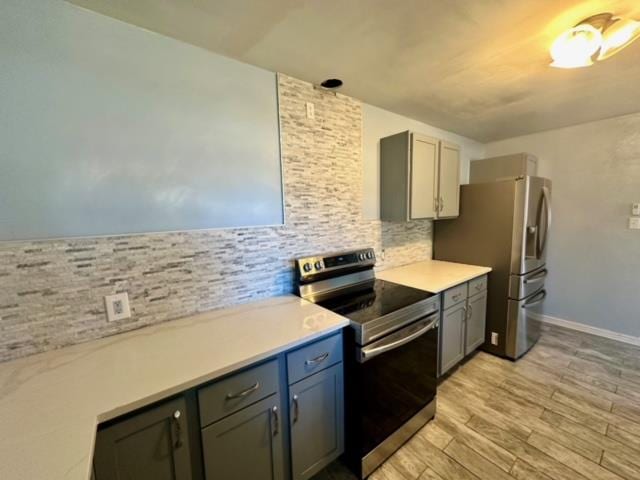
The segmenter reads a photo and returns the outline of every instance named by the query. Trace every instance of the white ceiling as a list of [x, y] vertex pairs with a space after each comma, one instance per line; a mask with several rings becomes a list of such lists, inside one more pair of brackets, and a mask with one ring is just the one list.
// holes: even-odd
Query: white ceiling
[[339, 77], [346, 83], [341, 91], [366, 102], [481, 141], [490, 141], [640, 111], [640, 40], [613, 58], [586, 69], [562, 70], [549, 67], [548, 48], [556, 34], [592, 14], [607, 11], [640, 19], [640, 0], [630, 0], [384, 0], [70, 0], [76, 4], [248, 63], [315, 83], [330, 77]]

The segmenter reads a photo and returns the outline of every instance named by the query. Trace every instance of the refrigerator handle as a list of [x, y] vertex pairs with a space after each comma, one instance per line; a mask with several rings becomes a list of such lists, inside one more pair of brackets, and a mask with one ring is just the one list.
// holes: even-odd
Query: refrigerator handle
[[546, 215], [545, 222], [544, 237], [542, 237], [542, 241], [540, 243], [540, 256], [547, 247], [547, 240], [549, 236], [549, 228], [551, 228], [551, 197], [549, 193], [549, 189], [546, 187], [542, 187], [542, 197], [544, 200], [545, 211]]
[[[544, 235], [538, 235], [538, 258], [541, 257], [546, 248], [547, 240], [552, 218], [550, 198], [549, 190], [546, 186], [542, 186], [542, 191], [543, 195], [542, 200], [545, 210], [545, 228]], [[538, 224], [538, 231], [540, 226]]]
[[532, 297], [526, 302], [521, 305], [521, 308], [525, 309], [528, 308], [532, 307], [541, 303], [546, 297], [546, 290], [543, 289], [537, 294]]

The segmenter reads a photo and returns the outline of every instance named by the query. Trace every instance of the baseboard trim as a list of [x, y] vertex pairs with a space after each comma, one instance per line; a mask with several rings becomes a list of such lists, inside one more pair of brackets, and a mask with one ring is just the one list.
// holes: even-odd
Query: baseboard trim
[[534, 315], [536, 318], [544, 323], [558, 326], [573, 330], [579, 331], [633, 345], [640, 346], [640, 337], [636, 337], [629, 335], [619, 333], [569, 320], [546, 315]]

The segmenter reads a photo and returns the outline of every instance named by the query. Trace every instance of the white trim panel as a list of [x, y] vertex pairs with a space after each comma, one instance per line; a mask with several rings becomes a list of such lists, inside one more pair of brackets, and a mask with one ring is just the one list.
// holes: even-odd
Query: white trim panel
[[544, 323], [558, 326], [614, 340], [629, 344], [640, 346], [640, 337], [636, 337], [629, 335], [623, 334], [600, 328], [573, 321], [546, 315], [534, 314], [533, 316]]

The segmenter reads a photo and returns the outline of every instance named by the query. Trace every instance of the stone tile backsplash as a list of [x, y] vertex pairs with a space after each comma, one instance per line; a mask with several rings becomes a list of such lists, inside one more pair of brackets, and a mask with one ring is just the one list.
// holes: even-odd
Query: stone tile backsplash
[[[350, 248], [373, 246], [378, 253], [378, 268], [383, 268], [431, 258], [431, 222], [391, 223], [362, 220], [362, 104], [351, 98], [317, 90], [307, 83], [280, 74], [279, 83], [281, 135], [285, 201], [285, 226], [242, 228], [76, 239], [0, 243], [0, 362], [130, 330], [203, 311], [293, 291], [293, 259], [306, 254]], [[133, 318], [120, 322], [107, 323], [103, 296], [122, 291], [129, 293]], [[306, 119], [305, 102], [315, 103], [315, 120]]]

